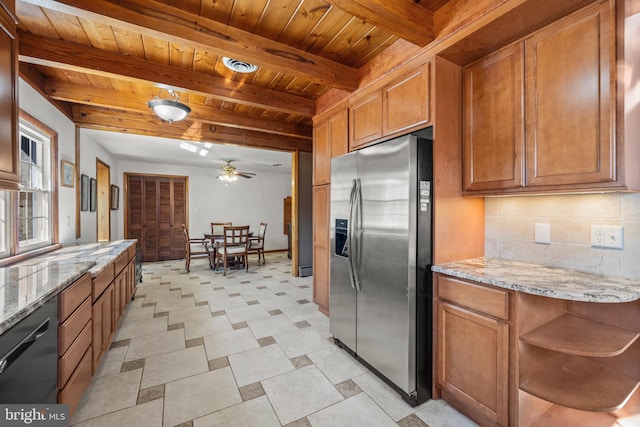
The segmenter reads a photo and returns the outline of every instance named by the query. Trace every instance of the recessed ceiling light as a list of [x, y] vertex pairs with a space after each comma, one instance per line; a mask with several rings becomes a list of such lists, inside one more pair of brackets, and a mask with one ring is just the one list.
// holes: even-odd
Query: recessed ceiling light
[[259, 66], [231, 58], [223, 57], [223, 64], [228, 68], [233, 71], [243, 73], [251, 73], [257, 70]]

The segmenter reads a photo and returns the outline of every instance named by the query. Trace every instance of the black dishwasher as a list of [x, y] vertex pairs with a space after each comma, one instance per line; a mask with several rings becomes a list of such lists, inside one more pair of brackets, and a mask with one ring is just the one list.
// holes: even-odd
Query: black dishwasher
[[58, 312], [57, 297], [54, 297], [11, 328], [0, 335], [0, 403], [5, 404], [15, 403], [20, 404], [57, 403], [57, 388], [58, 352], [57, 348], [58, 334]]

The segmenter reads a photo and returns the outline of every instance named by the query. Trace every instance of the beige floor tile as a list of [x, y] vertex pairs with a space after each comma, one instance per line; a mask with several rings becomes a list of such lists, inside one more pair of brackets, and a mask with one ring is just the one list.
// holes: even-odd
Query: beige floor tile
[[315, 366], [311, 365], [300, 369], [262, 381], [263, 387], [280, 421], [283, 425], [304, 417], [342, 400], [342, 396]]
[[365, 373], [369, 371], [366, 368], [343, 350], [333, 345], [329, 345], [329, 347], [313, 352], [309, 353], [308, 356], [313, 362], [333, 384], [337, 384]]
[[393, 390], [389, 387], [380, 379], [373, 374], [368, 372], [353, 378], [353, 381], [379, 406], [396, 422], [416, 411], [410, 406]]
[[147, 427], [157, 427], [162, 425], [163, 404], [163, 400], [157, 400], [131, 407], [95, 418], [87, 421], [76, 424], [71, 424], [75, 427], [105, 427], [124, 426]]
[[144, 358], [183, 349], [185, 348], [185, 339], [184, 330], [180, 329], [178, 330], [166, 331], [164, 332], [137, 337], [131, 339], [125, 359], [127, 361]]
[[128, 347], [117, 347], [119, 348], [109, 349], [102, 357], [94, 375], [97, 377], [100, 377], [108, 375], [112, 375], [120, 373], [121, 368], [128, 350]]
[[[308, 416], [309, 421], [313, 427], [354, 426], [381, 427], [397, 427], [397, 424], [383, 411], [364, 393], [359, 394], [315, 413]], [[437, 423], [431, 426], [436, 427]]]
[[242, 329], [234, 330], [214, 335], [204, 336], [204, 341], [207, 357], [210, 360], [225, 356], [231, 355], [260, 347], [258, 342], [252, 333], [247, 327]]
[[142, 307], [136, 308], [128, 306], [124, 314], [122, 321], [123, 324], [128, 322], [140, 320], [151, 319], [154, 317], [154, 311], [155, 311], [154, 307]]
[[84, 395], [71, 421], [75, 423], [137, 405], [136, 404], [142, 370], [137, 370], [95, 378]]
[[185, 336], [187, 340], [200, 337], [204, 337], [209, 335], [213, 335], [225, 332], [232, 331], [233, 329], [227, 317], [223, 316], [219, 316], [217, 317], [210, 317], [188, 321], [184, 323]]
[[291, 358], [303, 355], [332, 346], [323, 336], [314, 329], [307, 327], [308, 328], [299, 329], [275, 335], [273, 337], [288, 357]]
[[268, 336], [273, 336], [277, 334], [292, 330], [296, 330], [297, 328], [290, 320], [283, 315], [278, 315], [276, 316], [271, 316], [267, 318], [248, 321], [247, 323], [256, 338], [260, 338]]
[[167, 317], [160, 317], [146, 320], [133, 321], [121, 324], [116, 334], [115, 340], [120, 340], [142, 336], [167, 331]]
[[193, 420], [222, 409], [242, 402], [241, 398], [230, 369], [227, 367], [186, 378], [166, 384], [164, 402], [164, 426], [174, 426], [183, 422]]
[[254, 305], [230, 309], [225, 311], [231, 323], [236, 323], [244, 321], [254, 320], [269, 317], [269, 315], [265, 309], [261, 305], [257, 304], [259, 305]]
[[430, 426], [449, 427], [474, 427], [478, 425], [473, 422], [445, 402], [445, 401], [441, 399], [439, 400], [435, 400], [427, 401], [416, 410], [415, 415], [417, 416]]
[[254, 427], [280, 427], [279, 421], [268, 400], [264, 395], [237, 405], [233, 406], [198, 419], [194, 420], [193, 427], [227, 427], [231, 426]]
[[208, 371], [208, 364], [205, 352], [203, 346], [197, 346], [164, 354], [153, 356], [146, 359], [140, 388], [144, 388], [180, 379]]
[[181, 298], [183, 297], [173, 297], [171, 298], [163, 299], [156, 302], [155, 312], [173, 311], [173, 310], [177, 311], [183, 309], [195, 308], [195, 302], [193, 297]]
[[195, 306], [195, 305], [191, 308], [181, 308], [176, 310], [172, 309], [169, 312], [169, 324], [173, 324], [178, 323], [199, 319], [207, 318], [211, 317], [211, 312], [208, 306]]
[[278, 375], [296, 369], [279, 347], [271, 344], [270, 346], [262, 347], [229, 356], [229, 361], [238, 385], [240, 387]]

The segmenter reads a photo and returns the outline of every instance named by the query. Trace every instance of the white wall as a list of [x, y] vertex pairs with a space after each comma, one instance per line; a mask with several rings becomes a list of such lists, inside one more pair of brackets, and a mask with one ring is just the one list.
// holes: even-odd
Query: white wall
[[[485, 198], [485, 256], [545, 264], [600, 274], [640, 278], [640, 194], [613, 193], [609, 194], [600, 194]], [[591, 225], [615, 225], [624, 227], [624, 249], [606, 249], [591, 247], [590, 242]], [[539, 244], [534, 241], [534, 223], [549, 223], [551, 230], [551, 244]]]
[[[62, 160], [66, 160], [76, 164], [75, 153], [75, 124], [70, 120], [29, 85], [20, 78], [19, 83], [19, 107], [44, 124], [58, 133], [58, 169]], [[71, 243], [76, 240], [75, 225], [76, 221], [75, 202], [75, 188], [59, 186], [58, 194], [59, 220], [59, 238], [62, 245]]]
[[124, 173], [137, 173], [188, 176], [189, 220], [189, 228], [192, 238], [210, 229], [210, 222], [221, 222], [230, 221], [235, 225], [250, 225], [252, 231], [257, 231], [260, 221], [268, 224], [265, 242], [265, 250], [282, 250], [287, 248], [287, 237], [283, 232], [284, 213], [283, 208], [283, 199], [291, 194], [291, 175], [259, 172], [256, 177], [249, 179], [240, 178], [227, 186], [215, 177], [218, 171], [207, 169], [165, 164], [146, 163], [121, 160], [118, 164], [117, 184], [121, 189], [121, 210], [115, 211], [119, 217], [117, 238], [122, 238], [124, 234], [123, 203], [122, 198], [124, 187], [122, 182]]
[[[116, 159], [98, 143], [86, 135], [83, 129], [80, 130], [80, 174], [85, 174], [92, 178], [96, 178], [96, 159], [98, 159], [110, 167], [110, 183], [117, 185], [116, 181], [118, 176], [117, 163]], [[97, 212], [85, 211], [80, 211], [81, 225], [81, 237], [77, 240], [80, 242], [93, 242], [97, 241]], [[122, 238], [122, 233], [118, 234], [119, 226], [119, 218], [118, 211], [113, 210], [110, 217], [111, 225], [111, 240], [118, 240]], [[120, 209], [122, 209], [122, 203], [120, 203]], [[121, 193], [120, 198], [123, 198]]]

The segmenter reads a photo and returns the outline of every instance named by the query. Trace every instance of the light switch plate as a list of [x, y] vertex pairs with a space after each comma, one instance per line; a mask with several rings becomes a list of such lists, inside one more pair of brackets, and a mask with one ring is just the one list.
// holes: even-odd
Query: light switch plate
[[550, 233], [550, 224], [546, 223], [535, 223], [534, 239], [536, 243], [547, 244], [551, 244]]

